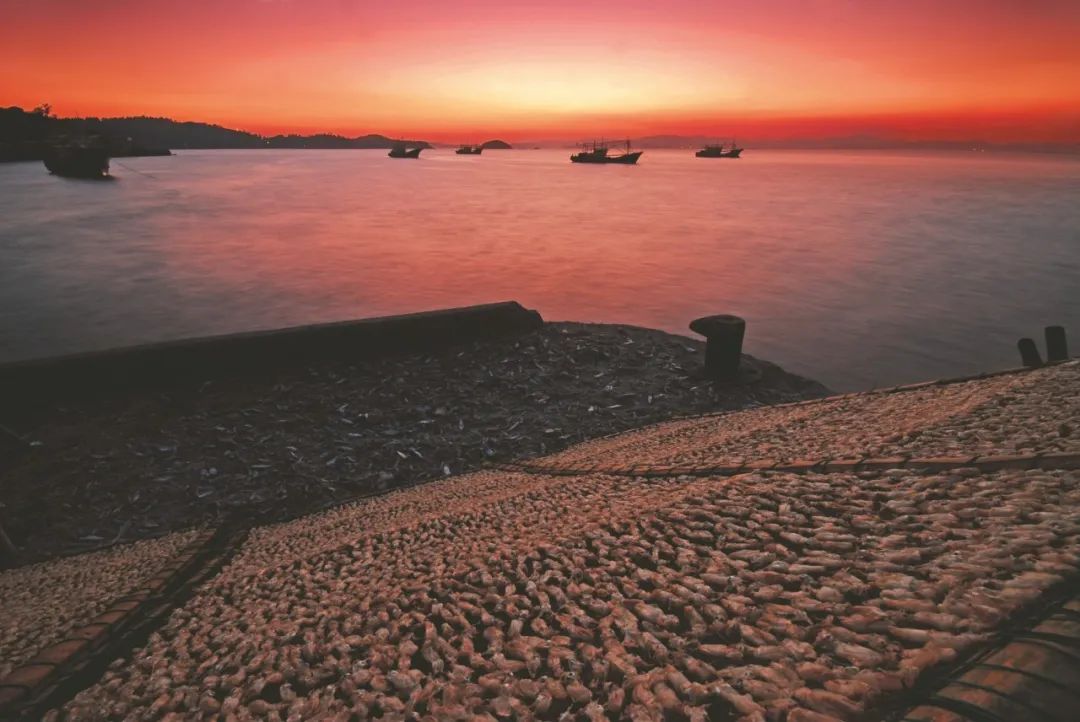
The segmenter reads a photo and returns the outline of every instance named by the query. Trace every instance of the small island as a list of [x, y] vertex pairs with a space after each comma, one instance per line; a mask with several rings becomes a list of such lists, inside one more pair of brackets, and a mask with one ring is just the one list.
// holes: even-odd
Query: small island
[[508, 143], [502, 140], [494, 139], [495, 140], [490, 140], [482, 144], [482, 148], [486, 150], [503, 150], [512, 149], [512, 146]]

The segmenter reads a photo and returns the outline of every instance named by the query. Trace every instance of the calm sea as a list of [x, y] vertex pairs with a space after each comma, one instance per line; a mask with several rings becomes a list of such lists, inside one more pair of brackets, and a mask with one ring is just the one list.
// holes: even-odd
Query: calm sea
[[420, 161], [388, 159], [383, 151], [187, 151], [173, 157], [114, 160], [112, 183], [51, 178], [38, 163], [0, 164], [0, 361], [189, 336], [267, 328], [511, 299], [540, 310], [546, 319], [629, 323], [686, 333], [690, 319], [712, 313], [736, 313], [748, 319], [746, 350], [843, 391], [1017, 366], [1016, 339], [1052, 323], [1067, 325], [1074, 349], [1080, 349], [1080, 158], [972, 153], [879, 153], [750, 151], [740, 161], [697, 159], [689, 152], [648, 150], [636, 167], [570, 165], [564, 150], [489, 151], [478, 157], [459, 157], [449, 150], [425, 151]]

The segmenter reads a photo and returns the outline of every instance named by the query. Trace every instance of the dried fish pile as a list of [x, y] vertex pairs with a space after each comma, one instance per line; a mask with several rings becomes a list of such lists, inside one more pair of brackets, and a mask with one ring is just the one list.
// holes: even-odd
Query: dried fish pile
[[583, 463], [662, 464], [719, 465], [762, 459], [782, 460], [894, 456], [900, 454], [928, 457], [947, 455], [980, 455], [1080, 450], [1080, 434], [1074, 427], [1080, 415], [1080, 397], [1074, 391], [1080, 378], [1080, 365], [1070, 364], [1024, 373], [891, 393], [841, 397], [804, 405], [760, 409], [698, 419], [681, 420], [578, 446], [544, 460], [551, 463]]
[[497, 505], [522, 494], [526, 488], [531, 493], [542, 493], [547, 487], [573, 482], [561, 477], [544, 477], [502, 472], [482, 471], [430, 482], [421, 491], [409, 490], [339, 507], [330, 511], [277, 525], [262, 527], [251, 530], [248, 540], [236, 554], [230, 566], [222, 575], [243, 575], [293, 563], [321, 552], [330, 551], [355, 542], [358, 537], [408, 525], [421, 526], [433, 519], [442, 519], [459, 510]]
[[1009, 387], [993, 399], [973, 409], [963, 416], [925, 429], [919, 434], [897, 441], [899, 447], [916, 451], [923, 456], [950, 456], [970, 453], [1019, 454], [1038, 452], [1059, 452], [1080, 453], [1080, 395], [1076, 392], [1080, 379], [1080, 364], [1073, 363], [1032, 372], [1017, 379], [1018, 383]]
[[0, 572], [0, 679], [46, 646], [65, 640], [67, 633], [88, 622], [107, 608], [112, 601], [121, 597], [155, 574], [192, 543], [198, 531], [188, 531], [94, 553]]
[[261, 532], [222, 574], [179, 610], [149, 644], [49, 718], [88, 720], [165, 716], [247, 719], [370, 718], [397, 720], [665, 719], [819, 722], [854, 719], [894, 696], [930, 670], [979, 643], [1008, 616], [1080, 568], [1080, 471], [983, 472], [960, 468], [948, 474], [921, 476], [908, 471], [835, 475], [760, 473], [728, 478], [551, 477], [483, 472], [468, 481], [484, 490], [473, 499], [452, 482], [412, 490]]
[[557, 451], [577, 442], [677, 416], [808, 398], [825, 394], [825, 388], [761, 361], [746, 361], [762, 372], [761, 382], [741, 387], [714, 387], [694, 376], [702, 364], [703, 345], [691, 339], [633, 327], [550, 323], [541, 331], [518, 338], [459, 347], [440, 356], [400, 358], [356, 366], [326, 364], [273, 378], [195, 388], [73, 407], [44, 409], [34, 419], [8, 420], [37, 444], [29, 457], [0, 480], [0, 513], [5, 529], [31, 560], [93, 547], [116, 538], [129, 541], [234, 516], [253, 523], [289, 519], [362, 494], [481, 468], [487, 462], [508, 461]]

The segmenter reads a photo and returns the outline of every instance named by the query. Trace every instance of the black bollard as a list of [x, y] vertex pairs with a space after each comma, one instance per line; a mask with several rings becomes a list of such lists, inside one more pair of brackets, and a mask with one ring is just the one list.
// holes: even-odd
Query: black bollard
[[1023, 366], [1031, 368], [1037, 368], [1044, 365], [1036, 345], [1032, 339], [1028, 338], [1021, 338], [1017, 345], [1021, 355]]
[[713, 380], [734, 380], [738, 374], [745, 331], [745, 321], [737, 316], [729, 315], [715, 315], [696, 319], [690, 323], [690, 330], [707, 337], [705, 367], [706, 375]]
[[1065, 330], [1063, 326], [1047, 326], [1044, 330], [1047, 352], [1047, 361], [1051, 362], [1064, 361], [1068, 359], [1068, 354]]

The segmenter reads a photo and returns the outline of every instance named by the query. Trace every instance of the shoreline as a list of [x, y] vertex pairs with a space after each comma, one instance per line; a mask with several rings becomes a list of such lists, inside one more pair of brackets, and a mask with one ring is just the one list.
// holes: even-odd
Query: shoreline
[[742, 385], [713, 385], [697, 375], [704, 357], [704, 342], [640, 327], [595, 324], [549, 323], [528, 334], [452, 347], [438, 353], [359, 361], [316, 362], [257, 378], [183, 385], [170, 389], [54, 403], [25, 413], [13, 426], [35, 446], [4, 474], [0, 487], [0, 522], [21, 552], [20, 563], [30, 563], [230, 519], [256, 524], [290, 519], [361, 495], [557, 451], [584, 441], [676, 417], [826, 396], [828, 388], [747, 355], [742, 362], [758, 379]]

